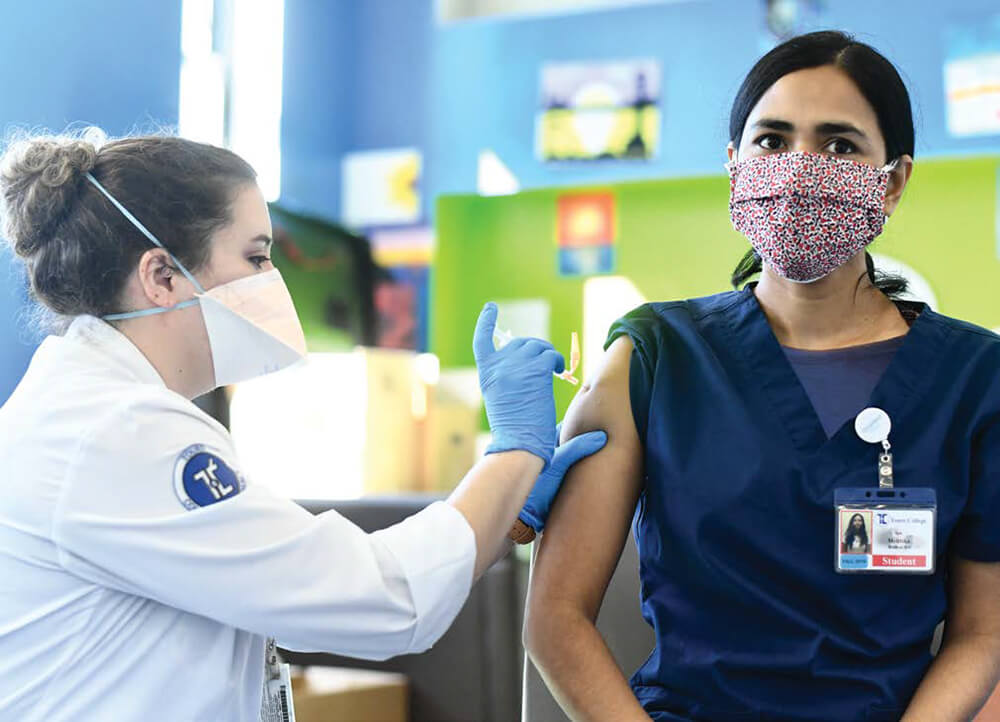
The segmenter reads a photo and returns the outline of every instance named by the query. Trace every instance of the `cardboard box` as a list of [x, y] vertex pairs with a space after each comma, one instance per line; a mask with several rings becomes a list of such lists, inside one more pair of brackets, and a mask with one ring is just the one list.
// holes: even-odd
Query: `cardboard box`
[[345, 668], [323, 667], [306, 667], [293, 672], [292, 681], [294, 706], [296, 722], [407, 722], [409, 718], [409, 691], [406, 677], [400, 674]]
[[463, 371], [454, 370], [441, 373], [437, 384], [428, 389], [428, 414], [423, 426], [422, 444], [423, 456], [422, 491], [434, 493], [449, 493], [455, 488], [476, 461], [476, 439], [478, 434], [482, 406], [477, 371], [473, 369]]

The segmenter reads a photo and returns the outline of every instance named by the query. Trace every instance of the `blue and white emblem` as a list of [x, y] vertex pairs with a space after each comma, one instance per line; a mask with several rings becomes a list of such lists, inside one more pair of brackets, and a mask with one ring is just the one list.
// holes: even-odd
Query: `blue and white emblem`
[[222, 501], [238, 494], [245, 488], [245, 481], [222, 458], [221, 452], [200, 443], [187, 447], [175, 462], [174, 481], [175, 493], [185, 508], [192, 510]]

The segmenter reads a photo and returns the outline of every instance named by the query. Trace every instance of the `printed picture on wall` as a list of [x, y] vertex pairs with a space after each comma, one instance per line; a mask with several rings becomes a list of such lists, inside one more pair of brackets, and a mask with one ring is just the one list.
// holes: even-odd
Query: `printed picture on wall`
[[420, 191], [422, 167], [422, 156], [419, 150], [410, 148], [355, 152], [346, 154], [342, 162], [342, 214], [344, 223], [354, 229], [414, 224], [420, 221], [421, 214], [421, 198]]
[[564, 194], [557, 199], [557, 238], [559, 275], [567, 277], [580, 277], [611, 273], [615, 271], [617, 226], [615, 216], [616, 203], [614, 194], [606, 192]]
[[1000, 13], [987, 20], [973, 24], [955, 25], [946, 29], [946, 48], [947, 56], [944, 71], [948, 131], [952, 136], [961, 137], [989, 135], [1000, 135]]
[[621, 160], [648, 160], [656, 156], [659, 147], [660, 125], [661, 70], [658, 62], [653, 60], [629, 60], [614, 62], [592, 63], [554, 63], [545, 65], [541, 70], [540, 89], [540, 106], [536, 121], [536, 155], [543, 162]]
[[428, 344], [428, 312], [429, 270], [434, 244], [433, 228], [426, 226], [374, 231], [370, 238], [373, 258], [379, 267], [374, 290], [377, 331], [376, 345], [382, 348], [407, 349], [426, 352]]

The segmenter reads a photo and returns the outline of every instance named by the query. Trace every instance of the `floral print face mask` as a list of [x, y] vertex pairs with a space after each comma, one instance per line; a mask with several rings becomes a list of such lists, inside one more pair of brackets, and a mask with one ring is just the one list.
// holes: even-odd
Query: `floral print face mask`
[[761, 258], [779, 275], [794, 282], [809, 283], [824, 277], [844, 264], [879, 235], [885, 222], [884, 203], [890, 172], [897, 162], [878, 168], [851, 160], [815, 153], [785, 152], [754, 157], [728, 164], [731, 188], [730, 213], [733, 226], [747, 237]]

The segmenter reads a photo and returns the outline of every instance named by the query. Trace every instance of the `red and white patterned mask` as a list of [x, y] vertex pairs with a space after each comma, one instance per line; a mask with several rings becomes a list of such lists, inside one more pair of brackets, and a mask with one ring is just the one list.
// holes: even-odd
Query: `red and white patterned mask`
[[820, 279], [840, 267], [880, 235], [885, 221], [884, 204], [890, 173], [896, 162], [881, 169], [859, 162], [816, 153], [786, 152], [754, 157], [727, 165], [731, 182], [730, 213], [733, 226], [747, 237], [761, 258], [779, 275], [792, 281], [806, 283]]

